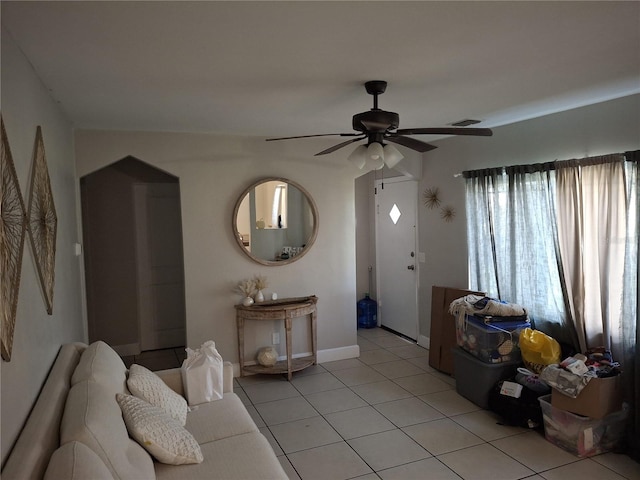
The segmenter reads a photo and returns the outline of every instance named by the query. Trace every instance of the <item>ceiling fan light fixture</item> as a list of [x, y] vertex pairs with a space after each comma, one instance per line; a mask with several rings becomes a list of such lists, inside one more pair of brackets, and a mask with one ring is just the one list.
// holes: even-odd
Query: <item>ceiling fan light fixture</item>
[[366, 159], [366, 166], [367, 170], [379, 170], [383, 168], [384, 166], [384, 161], [382, 157], [378, 157], [377, 159], [371, 158], [370, 157]]
[[367, 148], [367, 155], [368, 159], [376, 162], [379, 160], [381, 160], [384, 166], [384, 152], [383, 147], [380, 143], [376, 142], [372, 142]]
[[349, 162], [353, 164], [356, 168], [361, 169], [365, 166], [367, 159], [367, 147], [364, 145], [360, 145], [351, 153], [347, 159]]
[[384, 155], [384, 161], [388, 168], [394, 168], [404, 157], [399, 150], [392, 145], [388, 144], [383, 147]]

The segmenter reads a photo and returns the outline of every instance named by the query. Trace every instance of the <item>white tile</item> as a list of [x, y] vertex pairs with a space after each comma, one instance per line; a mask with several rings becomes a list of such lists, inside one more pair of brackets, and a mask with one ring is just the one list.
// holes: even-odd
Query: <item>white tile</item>
[[420, 373], [420, 374], [404, 377], [394, 379], [394, 382], [415, 395], [421, 395], [443, 391], [452, 389], [452, 387], [446, 383], [440, 380], [433, 375], [428, 373]]
[[357, 342], [360, 352], [362, 352], [370, 350], [375, 350], [380, 348], [379, 346], [369, 340], [366, 339], [359, 336], [358, 335]]
[[392, 337], [384, 336], [379, 337], [374, 337], [369, 340], [383, 348], [388, 349], [392, 347], [403, 347], [407, 346], [416, 345], [414, 343], [403, 338], [398, 336], [390, 336]]
[[429, 373], [433, 373], [437, 371], [437, 370], [430, 366], [428, 356], [421, 356], [423, 357], [407, 358], [407, 361], [421, 368], [427, 372]]
[[344, 480], [367, 474], [372, 472], [371, 468], [355, 453], [351, 447], [344, 442], [342, 442], [293, 453], [287, 456], [291, 463], [302, 479], [307, 480]]
[[275, 453], [277, 457], [285, 454], [282, 449], [274, 437], [269, 428], [265, 426], [266, 427], [259, 428], [260, 432], [266, 437]]
[[256, 405], [256, 409], [264, 421], [269, 426], [290, 421], [317, 416], [318, 412], [301, 396]]
[[606, 453], [597, 456], [591, 457], [592, 460], [605, 466], [625, 477], [629, 480], [640, 480], [640, 463], [633, 460], [627, 455], [612, 453]]
[[381, 479], [386, 480], [425, 480], [429, 479], [438, 480], [460, 480], [459, 476], [436, 458], [433, 457], [377, 472]]
[[360, 385], [360, 384], [376, 382], [385, 380], [385, 377], [368, 366], [364, 365], [362, 366], [335, 371], [333, 373], [341, 382], [348, 386]]
[[388, 419], [398, 427], [403, 427], [442, 418], [444, 416], [438, 411], [419, 399], [414, 397], [383, 403], [374, 406], [374, 408], [384, 415]]
[[484, 443], [480, 445], [456, 451], [438, 456], [438, 459], [459, 475], [465, 480], [515, 480], [533, 475], [535, 473], [489, 444]]
[[382, 374], [386, 377], [392, 379], [411, 376], [421, 374], [425, 373], [421, 368], [412, 364], [405, 360], [394, 361], [371, 365], [372, 368]]
[[245, 407], [252, 418], [254, 422], [258, 428], [263, 427], [266, 425], [264, 421], [256, 409], [253, 405], [245, 405]]
[[383, 432], [353, 439], [348, 441], [352, 447], [368, 465], [376, 471], [431, 457], [428, 452], [400, 430], [397, 429], [389, 431]]
[[368, 406], [355, 409], [329, 414], [325, 416], [326, 420], [334, 427], [343, 438], [350, 439], [397, 428], [377, 411], [372, 407]]
[[291, 464], [289, 460], [286, 456], [282, 455], [277, 457], [286, 474], [290, 480], [301, 480], [294, 468]]
[[365, 401], [348, 388], [340, 388], [342, 389], [332, 390], [304, 396], [314, 407], [320, 414], [324, 414], [347, 410], [368, 405]]
[[529, 432], [521, 434], [505, 438], [491, 442], [492, 445], [499, 449], [534, 471], [539, 472], [577, 461], [577, 457], [547, 441], [539, 432]]
[[237, 377], [233, 379], [238, 382], [238, 384], [244, 387], [250, 385], [261, 383], [267, 383], [288, 382], [284, 375], [264, 374], [256, 374], [252, 375], [248, 375], [241, 377]]
[[587, 479], [602, 480], [624, 480], [624, 477], [618, 474], [598, 463], [590, 459], [583, 459], [570, 464], [540, 473], [540, 476], [547, 480], [583, 480]]
[[360, 361], [368, 365], [369, 365], [397, 360], [400, 358], [387, 350], [381, 348], [376, 350], [368, 350], [360, 353]]
[[336, 361], [328, 362], [321, 364], [326, 370], [332, 372], [337, 370], [341, 370], [358, 367], [364, 366], [365, 365], [356, 358], [352, 358], [350, 359], [340, 360]]
[[454, 416], [482, 409], [477, 405], [458, 394], [455, 390], [451, 389], [449, 390], [419, 396], [419, 398], [438, 410], [448, 416]]
[[364, 384], [351, 387], [353, 391], [371, 405], [411, 397], [411, 393], [405, 390], [396, 384], [389, 380], [384, 381]]
[[428, 360], [429, 351], [418, 345], [413, 344], [409, 345], [405, 345], [396, 347], [389, 347], [388, 350], [401, 358], [407, 359], [414, 358], [424, 358]]
[[284, 452], [288, 454], [293, 452], [307, 449], [343, 441], [340, 436], [323, 417], [317, 416], [304, 419], [271, 426], [270, 429], [273, 435]]
[[291, 383], [298, 391], [304, 395], [307, 395], [319, 392], [341, 388], [346, 386], [330, 373], [326, 372], [318, 374], [295, 378], [294, 378]]
[[528, 430], [520, 427], [502, 425], [500, 416], [488, 410], [480, 410], [452, 417], [450, 418], [487, 442], [523, 433]]
[[319, 364], [315, 364], [317, 365], [312, 365], [307, 367], [302, 370], [297, 371], [292, 374], [293, 379], [294, 379], [306, 376], [324, 373], [327, 371]]
[[448, 418], [444, 418], [402, 428], [401, 429], [432, 454], [437, 455], [484, 443], [482, 439], [473, 434]]
[[265, 383], [259, 383], [251, 385], [247, 385], [243, 387], [245, 392], [251, 401], [255, 404], [273, 401], [298, 396], [300, 395], [299, 391], [294, 388], [289, 382], [269, 382]]

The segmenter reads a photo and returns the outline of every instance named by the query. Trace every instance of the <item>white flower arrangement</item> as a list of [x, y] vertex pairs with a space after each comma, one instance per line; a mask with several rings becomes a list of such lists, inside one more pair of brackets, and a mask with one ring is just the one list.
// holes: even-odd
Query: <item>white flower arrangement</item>
[[246, 279], [239, 282], [236, 287], [239, 293], [240, 293], [245, 297], [249, 297], [253, 294], [256, 289], [256, 285], [253, 279]]
[[256, 290], [261, 291], [268, 287], [268, 282], [266, 276], [260, 275], [255, 275], [252, 281], [254, 285]]

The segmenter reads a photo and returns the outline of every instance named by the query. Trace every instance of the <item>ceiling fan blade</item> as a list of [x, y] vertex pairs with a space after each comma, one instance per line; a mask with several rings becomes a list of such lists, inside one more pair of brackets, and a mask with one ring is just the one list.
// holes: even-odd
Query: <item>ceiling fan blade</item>
[[421, 134], [440, 135], [463, 135], [486, 136], [492, 136], [493, 133], [491, 129], [487, 128], [477, 128], [455, 127], [445, 127], [439, 128], [423, 128], [403, 129], [399, 129], [395, 132], [399, 135], [417, 135]]
[[438, 148], [436, 146], [408, 137], [393, 134], [385, 137], [385, 140], [390, 142], [398, 144], [419, 152], [422, 153]]
[[323, 155], [331, 153], [352, 143], [362, 140], [366, 138], [366, 136], [360, 136], [359, 138], [355, 138], [341, 143], [333, 146], [314, 155], [315, 156]]
[[340, 136], [344, 137], [351, 136], [360, 136], [362, 133], [337, 133], [333, 134], [317, 134], [311, 135], [295, 136], [289, 137], [271, 138], [267, 138], [266, 141], [273, 141], [284, 140], [304, 138], [318, 137], [327, 136]]

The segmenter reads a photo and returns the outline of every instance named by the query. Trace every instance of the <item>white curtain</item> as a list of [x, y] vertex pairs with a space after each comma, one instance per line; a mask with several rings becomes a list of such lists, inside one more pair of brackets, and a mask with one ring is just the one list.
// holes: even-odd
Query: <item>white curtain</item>
[[[575, 161], [556, 162], [557, 208], [559, 240], [571, 313], [575, 324], [581, 351], [586, 351], [589, 347], [604, 346], [609, 349], [620, 345], [623, 276], [627, 225], [627, 201], [625, 184], [624, 155], [608, 155]], [[621, 349], [613, 349], [614, 357], [619, 358], [622, 353]]]
[[640, 310], [640, 299], [638, 295], [640, 288], [640, 267], [638, 261], [638, 253], [640, 249], [640, 169], [638, 163], [640, 159], [640, 151], [626, 153], [627, 193], [627, 220], [628, 228], [626, 240], [625, 262], [623, 284], [623, 309], [619, 332], [614, 332], [613, 339], [613, 349], [622, 349], [623, 372], [625, 391], [625, 397], [631, 404], [627, 434], [628, 446], [627, 450], [636, 461], [640, 462], [640, 413], [638, 408], [640, 397], [640, 355], [637, 355], [637, 346], [640, 339], [640, 332], [638, 315]]

